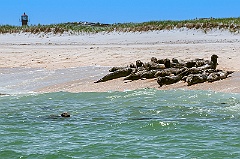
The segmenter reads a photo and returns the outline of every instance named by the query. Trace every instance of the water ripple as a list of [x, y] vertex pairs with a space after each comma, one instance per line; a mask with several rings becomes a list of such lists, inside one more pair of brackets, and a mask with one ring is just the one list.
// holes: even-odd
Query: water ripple
[[[0, 155], [4, 158], [230, 158], [238, 158], [240, 154], [239, 148], [240, 134], [240, 107], [239, 102], [240, 98], [240, 94], [228, 94], [204, 91], [185, 91], [181, 90], [165, 91], [160, 91], [148, 89], [134, 91], [97, 93], [68, 93], [64, 92], [43, 94], [33, 94], [9, 96], [0, 97], [0, 105], [2, 116], [0, 119], [1, 128], [0, 133]], [[62, 118], [57, 116], [65, 110], [71, 113], [71, 118]]]

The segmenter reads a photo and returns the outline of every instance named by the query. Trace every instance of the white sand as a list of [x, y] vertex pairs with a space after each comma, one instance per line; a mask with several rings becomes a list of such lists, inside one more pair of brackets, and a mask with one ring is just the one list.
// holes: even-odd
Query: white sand
[[[125, 66], [138, 60], [145, 62], [150, 61], [151, 57], [164, 58], [175, 58], [185, 60], [199, 58], [210, 59], [211, 54], [216, 54], [219, 56], [218, 63], [218, 68], [221, 69], [240, 72], [240, 66], [239, 64], [240, 58], [239, 54], [240, 50], [240, 36], [225, 31], [215, 30], [211, 31], [206, 34], [200, 30], [193, 30], [181, 29], [183, 30], [158, 31], [139, 33], [109, 33], [89, 34], [71, 35], [67, 34], [61, 35], [43, 34], [35, 35], [26, 33], [16, 34], [10, 34], [0, 35], [0, 68], [22, 67], [29, 68], [44, 68], [53, 70], [67, 68], [86, 66]], [[38, 90], [42, 92], [61, 91], [79, 92], [100, 91], [119, 91], [150, 87], [159, 89], [155, 80], [142, 80], [126, 83], [121, 79], [114, 80], [103, 83], [93, 83], [93, 80], [81, 82], [80, 78], [79, 80], [67, 82], [42, 88]], [[234, 73], [232, 78], [212, 83], [206, 83], [188, 87], [182, 82], [169, 86], [165, 86], [160, 89], [173, 89], [177, 88], [188, 89], [198, 89], [228, 92], [240, 92], [239, 73]]]

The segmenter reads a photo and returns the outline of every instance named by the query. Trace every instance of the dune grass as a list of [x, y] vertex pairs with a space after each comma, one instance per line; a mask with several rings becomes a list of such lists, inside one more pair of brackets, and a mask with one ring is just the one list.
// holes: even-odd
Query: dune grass
[[238, 18], [218, 18], [196, 19], [192, 20], [172, 21], [171, 20], [165, 21], [152, 21], [140, 23], [120, 23], [108, 25], [102, 25], [98, 23], [94, 25], [83, 25], [79, 23], [64, 23], [60, 24], [42, 25], [36, 25], [26, 26], [22, 27], [22, 26], [0, 25], [0, 34], [13, 33], [33, 33], [31, 34], [47, 33], [62, 34], [66, 32], [74, 34], [83, 33], [90, 33], [107, 32], [111, 32], [115, 31], [120, 32], [141, 32], [159, 30], [171, 30], [177, 28], [200, 29], [206, 32], [213, 29], [228, 30], [234, 33], [240, 33], [240, 17]]

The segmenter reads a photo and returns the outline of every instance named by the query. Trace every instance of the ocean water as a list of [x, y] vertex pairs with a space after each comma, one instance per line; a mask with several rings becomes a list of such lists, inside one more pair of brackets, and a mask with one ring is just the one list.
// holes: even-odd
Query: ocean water
[[[28, 93], [0, 96], [0, 107], [1, 111], [0, 126], [0, 158], [6, 159], [10, 158], [37, 159], [98, 158], [107, 158], [111, 159], [118, 158], [187, 158], [195, 159], [206, 158], [240, 158], [240, 94], [230, 94], [205, 91], [196, 91], [176, 90], [162, 91], [151, 89], [143, 89], [134, 91], [95, 93], [72, 93], [62, 92], [42, 94], [35, 94]], [[66, 111], [71, 114], [71, 118], [65, 118], [57, 117], [59, 114]]]
[[70, 82], [77, 80], [81, 80], [82, 82], [92, 80], [90, 81], [95, 81], [99, 79], [108, 73], [109, 67], [89, 66], [84, 67], [69, 68], [63, 69], [51, 70], [40, 68], [0, 68], [0, 93], [13, 94], [19, 94], [33, 92], [44, 87]]

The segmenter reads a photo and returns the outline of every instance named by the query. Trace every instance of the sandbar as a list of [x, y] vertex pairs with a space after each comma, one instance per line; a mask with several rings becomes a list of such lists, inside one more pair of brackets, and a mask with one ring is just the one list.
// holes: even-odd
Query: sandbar
[[121, 78], [101, 83], [93, 83], [97, 79], [89, 77], [83, 80], [80, 75], [78, 79], [70, 80], [50, 85], [43, 86], [34, 90], [36, 92], [56, 92], [60, 91], [75, 92], [97, 92], [120, 91], [133, 90], [147, 88], [152, 88], [162, 90], [176, 89], [197, 90], [209, 90], [219, 92], [236, 93], [240, 93], [240, 66], [239, 64], [240, 58], [239, 54], [240, 50], [240, 38], [239, 34], [235, 34], [225, 30], [213, 30], [206, 32], [201, 30], [181, 29], [141, 32], [118, 32], [90, 34], [84, 33], [71, 35], [70, 33], [59, 34], [55, 35], [50, 33], [46, 34], [42, 33], [38, 34], [23, 33], [5, 34], [0, 34], [0, 74], [2, 69], [11, 68], [40, 68], [47, 71], [52, 70], [70, 69], [89, 66], [94, 67], [101, 67], [126, 66], [138, 60], [145, 62], [150, 61], [151, 57], [162, 58], [176, 58], [180, 60], [189, 60], [199, 58], [210, 59], [211, 55], [215, 54], [219, 56], [217, 69], [233, 71], [235, 72], [227, 79], [210, 83], [203, 83], [191, 86], [187, 86], [187, 84], [183, 82], [161, 87], [157, 84], [156, 79], [141, 80], [133, 81], [125, 81]]

